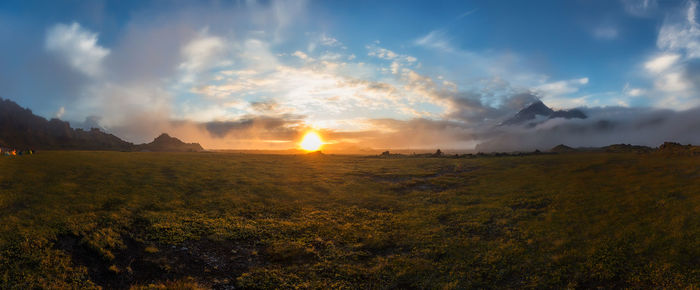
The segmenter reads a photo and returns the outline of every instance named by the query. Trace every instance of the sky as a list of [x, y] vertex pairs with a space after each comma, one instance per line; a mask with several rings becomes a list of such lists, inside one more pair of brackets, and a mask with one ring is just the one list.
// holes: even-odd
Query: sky
[[[319, 131], [330, 150], [436, 148], [492, 150], [531, 150], [566, 142], [573, 146], [600, 146], [618, 142], [657, 146], [664, 141], [700, 142], [700, 108], [700, 30], [696, 1], [614, 0], [587, 1], [88, 1], [0, 1], [0, 97], [12, 100], [46, 118], [61, 118], [77, 128], [97, 127], [134, 143], [148, 142], [164, 131], [188, 142], [198, 142], [208, 149], [293, 149], [306, 131]], [[548, 119], [534, 127], [507, 128], [498, 125], [538, 98], [553, 109], [581, 108], [590, 118], [583, 120]]]

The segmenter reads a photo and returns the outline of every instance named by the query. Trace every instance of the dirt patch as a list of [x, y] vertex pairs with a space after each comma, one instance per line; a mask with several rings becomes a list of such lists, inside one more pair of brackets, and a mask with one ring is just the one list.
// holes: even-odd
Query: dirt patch
[[470, 172], [479, 169], [479, 167], [465, 167], [448, 166], [438, 169], [436, 173], [425, 175], [411, 175], [389, 174], [380, 174], [365, 172], [359, 172], [353, 175], [371, 179], [376, 182], [388, 184], [396, 193], [407, 193], [413, 191], [422, 191], [439, 192], [450, 188], [451, 184], [439, 182], [436, 182], [438, 178], [445, 177], [454, 177], [464, 181], [466, 176], [461, 175], [464, 173]]
[[545, 208], [551, 204], [552, 200], [545, 198], [543, 199], [518, 199], [511, 203], [510, 208], [513, 210], [540, 210]]
[[259, 247], [251, 243], [228, 241], [214, 241], [206, 239], [187, 241], [179, 245], [163, 245], [141, 242], [127, 236], [121, 237], [125, 245], [123, 249], [112, 249], [115, 258], [110, 261], [104, 258], [96, 251], [87, 246], [79, 236], [68, 234], [59, 236], [55, 244], [56, 248], [65, 251], [72, 259], [74, 265], [86, 267], [90, 278], [93, 282], [108, 289], [126, 289], [135, 284], [145, 284], [175, 280], [191, 277], [198, 281], [202, 285], [216, 289], [228, 289], [235, 286], [236, 278], [253, 266], [261, 265], [262, 261], [257, 254]]

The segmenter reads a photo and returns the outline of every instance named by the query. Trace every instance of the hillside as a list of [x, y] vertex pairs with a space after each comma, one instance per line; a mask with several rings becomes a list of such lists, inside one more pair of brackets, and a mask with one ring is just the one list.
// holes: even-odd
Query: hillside
[[18, 148], [29, 148], [45, 150], [50, 149], [108, 150], [130, 150], [134, 144], [125, 141], [115, 136], [96, 129], [85, 131], [81, 129], [72, 129], [68, 122], [57, 119], [48, 120], [33, 114], [31, 110], [23, 108], [11, 101], [0, 99], [0, 146]]
[[152, 151], [175, 152], [196, 152], [205, 150], [197, 143], [185, 143], [180, 140], [176, 138], [172, 137], [165, 133], [164, 133], [154, 139], [151, 143], [136, 145], [134, 149], [140, 151]]
[[700, 146], [694, 146], [689, 144], [687, 145], [682, 145], [678, 143], [674, 142], [666, 142], [660, 146], [655, 152], [657, 153], [670, 155], [691, 156], [700, 156]]
[[102, 131], [96, 127], [89, 130], [75, 129], [71, 128], [69, 123], [55, 118], [48, 120], [34, 114], [31, 110], [23, 108], [12, 101], [0, 98], [0, 147], [5, 147], [21, 149], [50, 150], [100, 150], [123, 151], [200, 151], [204, 149], [197, 143], [185, 143], [176, 138], [163, 134], [150, 143], [137, 145], [123, 140], [116, 136]]
[[563, 144], [561, 144], [554, 147], [549, 150], [550, 152], [559, 153], [565, 153], [576, 152], [577, 150], [571, 147], [567, 146]]

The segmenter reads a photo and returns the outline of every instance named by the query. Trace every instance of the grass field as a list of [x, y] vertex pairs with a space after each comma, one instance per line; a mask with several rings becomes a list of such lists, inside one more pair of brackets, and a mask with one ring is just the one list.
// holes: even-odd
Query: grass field
[[138, 288], [436, 288], [440, 289], [541, 287], [552, 288], [634, 287], [644, 288], [700, 286], [700, 157], [626, 153], [589, 153], [471, 158], [386, 158], [321, 155], [263, 155], [196, 153], [46, 152], [34, 155], [0, 158], [0, 288], [67, 288], [71, 287]]

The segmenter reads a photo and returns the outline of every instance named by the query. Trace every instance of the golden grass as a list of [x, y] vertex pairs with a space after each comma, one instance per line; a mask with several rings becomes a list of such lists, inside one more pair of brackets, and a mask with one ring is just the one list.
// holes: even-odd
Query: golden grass
[[464, 159], [438, 158], [378, 158], [327, 155], [295, 156], [193, 153], [47, 152], [19, 158], [0, 158], [0, 284], [7, 288], [73, 288], [108, 287], [145, 289], [166, 288], [201, 288], [231, 286], [250, 288], [433, 288], [453, 289], [495, 287], [591, 288], [595, 287], [674, 288], [700, 286], [700, 157], [623, 153], [588, 153]]

